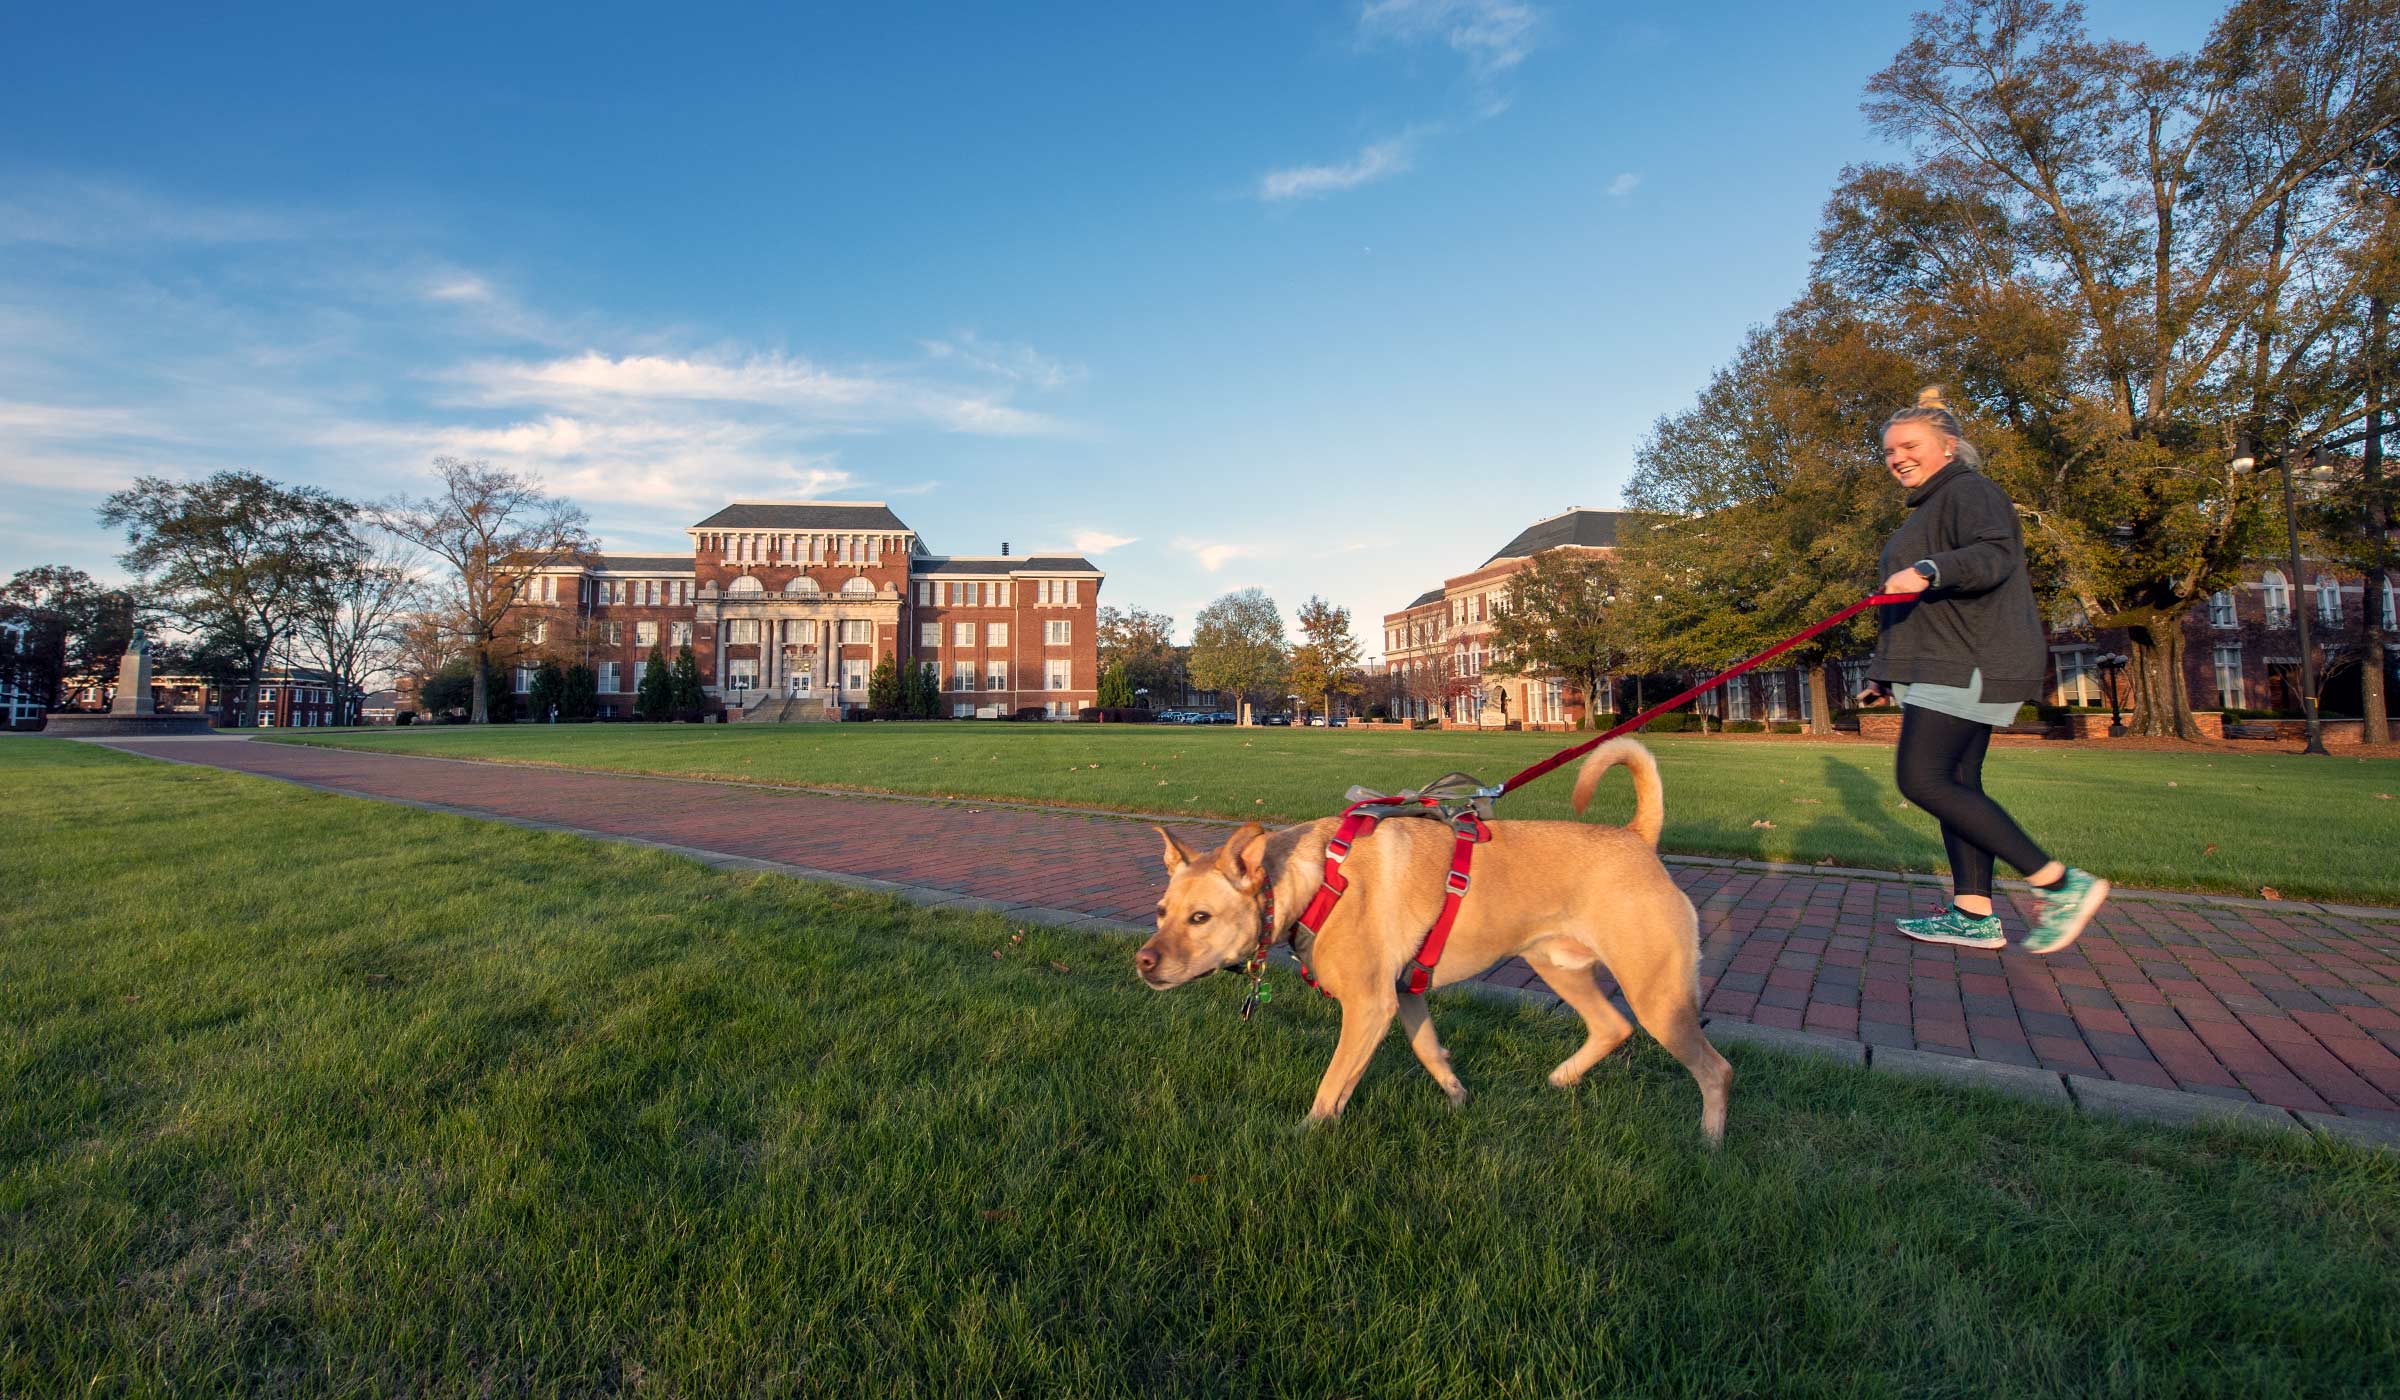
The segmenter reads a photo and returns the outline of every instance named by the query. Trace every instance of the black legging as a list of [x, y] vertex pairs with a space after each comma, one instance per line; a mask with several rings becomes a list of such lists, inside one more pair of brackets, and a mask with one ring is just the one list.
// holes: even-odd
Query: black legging
[[1988, 725], [1916, 706], [1904, 706], [1896, 764], [1898, 786], [1903, 796], [1939, 819], [1957, 896], [1990, 896], [1995, 855], [2029, 876], [2050, 860], [2006, 812], [1982, 790], [1980, 776], [1992, 731]]

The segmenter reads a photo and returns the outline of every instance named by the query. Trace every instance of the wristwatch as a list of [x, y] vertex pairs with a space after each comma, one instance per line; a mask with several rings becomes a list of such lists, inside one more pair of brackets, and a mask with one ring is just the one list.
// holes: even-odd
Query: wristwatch
[[1939, 575], [1937, 566], [1929, 559], [1916, 561], [1911, 567], [1927, 581], [1929, 585], [1938, 585]]

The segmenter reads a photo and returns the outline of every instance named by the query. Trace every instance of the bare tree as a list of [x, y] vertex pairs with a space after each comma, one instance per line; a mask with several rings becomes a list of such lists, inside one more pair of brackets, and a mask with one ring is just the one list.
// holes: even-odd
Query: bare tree
[[333, 676], [342, 707], [341, 722], [355, 723], [360, 701], [376, 677], [391, 673], [399, 656], [405, 623], [422, 607], [424, 586], [415, 575], [413, 551], [393, 539], [377, 544], [355, 537], [326, 574], [312, 581], [305, 591], [291, 647], [299, 659]]
[[474, 668], [470, 722], [487, 723], [489, 687], [495, 649], [509, 632], [513, 614], [528, 604], [526, 585], [540, 570], [585, 559], [596, 550], [585, 513], [573, 504], [545, 494], [538, 479], [478, 462], [443, 456], [432, 462], [441, 489], [423, 498], [399, 497], [375, 509], [374, 518], [383, 529], [446, 563], [453, 574], [443, 585], [445, 611], [450, 613]]

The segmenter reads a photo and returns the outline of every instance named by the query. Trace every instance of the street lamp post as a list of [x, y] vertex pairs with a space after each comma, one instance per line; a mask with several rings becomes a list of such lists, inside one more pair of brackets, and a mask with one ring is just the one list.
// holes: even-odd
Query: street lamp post
[[[2330, 756], [2323, 743], [2320, 717], [2315, 698], [2316, 683], [2308, 611], [2301, 603], [2304, 593], [2296, 517], [2296, 498], [2288, 449], [2278, 457], [2284, 496], [2291, 583], [2287, 601], [2288, 613], [2297, 629], [2301, 674], [2301, 698], [2307, 736], [2304, 754]], [[2236, 471], [2253, 470], [2256, 464], [2253, 456], [2244, 456], [2232, 464]]]
[[2120, 653], [2104, 653], [2095, 659], [2095, 664], [2101, 673], [2108, 695], [2111, 711], [2110, 737], [2123, 737], [2127, 730], [2122, 722], [2119, 683], [2123, 670], [2130, 662], [2130, 657]]
[[1301, 701], [1301, 697], [1296, 694], [1287, 694], [1286, 699], [1290, 702], [1291, 708], [1289, 713], [1296, 723], [1298, 719]]
[[1137, 699], [1137, 708], [1148, 710], [1147, 700], [1148, 692], [1147, 687], [1137, 687], [1135, 692]]

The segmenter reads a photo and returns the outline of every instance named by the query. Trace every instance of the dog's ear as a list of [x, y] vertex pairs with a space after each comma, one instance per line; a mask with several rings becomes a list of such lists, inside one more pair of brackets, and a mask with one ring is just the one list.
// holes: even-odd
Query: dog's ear
[[1234, 832], [1216, 856], [1217, 868], [1228, 880], [1245, 893], [1255, 892], [1263, 881], [1265, 872], [1265, 837], [1262, 825], [1250, 821]]
[[1163, 862], [1170, 876], [1179, 872], [1194, 860], [1194, 853], [1164, 827], [1153, 825], [1152, 829], [1162, 837], [1164, 842]]

